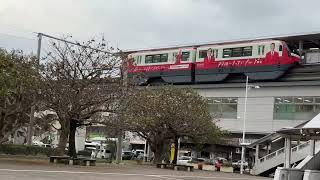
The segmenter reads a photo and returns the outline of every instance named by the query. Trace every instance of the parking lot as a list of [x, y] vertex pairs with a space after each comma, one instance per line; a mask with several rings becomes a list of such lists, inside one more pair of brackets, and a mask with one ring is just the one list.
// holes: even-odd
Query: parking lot
[[165, 169], [158, 169], [153, 166], [141, 165], [126, 165], [104, 164], [100, 164], [95, 167], [72, 166], [66, 165], [54, 165], [50, 164], [45, 161], [29, 162], [24, 162], [5, 160], [0, 160], [0, 179], [11, 180], [21, 179], [26, 180], [92, 180], [90, 179], [99, 180], [157, 180], [161, 179], [174, 180], [200, 180], [204, 179], [223, 180], [270, 180], [270, 178], [257, 177], [257, 176], [242, 175], [230, 173], [212, 172], [195, 170], [194, 172], [176, 171]]

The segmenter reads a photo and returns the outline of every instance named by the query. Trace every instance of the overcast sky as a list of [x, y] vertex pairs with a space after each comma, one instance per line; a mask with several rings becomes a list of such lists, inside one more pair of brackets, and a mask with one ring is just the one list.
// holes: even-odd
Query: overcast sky
[[320, 0], [205, 0], [0, 0], [0, 47], [35, 48], [35, 35], [31, 32], [42, 32], [58, 36], [72, 34], [76, 39], [83, 40], [91, 37], [104, 35], [110, 43], [122, 49], [133, 49], [155, 47], [179, 44], [192, 43], [255, 37], [282, 34], [288, 34], [302, 32], [320, 31], [319, 10]]

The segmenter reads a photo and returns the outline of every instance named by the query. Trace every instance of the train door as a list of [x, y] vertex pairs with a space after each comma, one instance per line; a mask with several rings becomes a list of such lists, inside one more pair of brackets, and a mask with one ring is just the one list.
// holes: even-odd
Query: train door
[[284, 60], [283, 55], [282, 57], [283, 51], [283, 47], [281, 43], [279, 42], [277, 42], [276, 45], [276, 50], [278, 51], [278, 55], [279, 55], [275, 60], [276, 65], [277, 63], [277, 67], [280, 71], [281, 67], [281, 61]]

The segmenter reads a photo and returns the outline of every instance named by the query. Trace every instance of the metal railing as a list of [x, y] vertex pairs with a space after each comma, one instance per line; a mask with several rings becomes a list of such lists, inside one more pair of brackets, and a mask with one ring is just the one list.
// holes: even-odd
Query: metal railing
[[[258, 163], [261, 163], [269, 159], [271, 159], [283, 153], [284, 153], [285, 149], [286, 148], [282, 148], [265, 156], [261, 158], [259, 158]], [[291, 151], [292, 153], [305, 148], [306, 146], [307, 148], [310, 144], [310, 141], [307, 141], [307, 142], [300, 144], [292, 148], [291, 147]]]

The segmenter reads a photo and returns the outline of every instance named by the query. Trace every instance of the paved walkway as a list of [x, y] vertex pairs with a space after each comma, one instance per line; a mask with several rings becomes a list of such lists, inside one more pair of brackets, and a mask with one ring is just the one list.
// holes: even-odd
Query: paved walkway
[[130, 165], [99, 164], [99, 165], [95, 167], [71, 166], [65, 165], [54, 165], [44, 161], [35, 162], [5, 161], [0, 159], [0, 179], [11, 180], [21, 179], [26, 180], [211, 180], [271, 180], [267, 178], [229, 173], [202, 171], [195, 170], [194, 172], [176, 171], [156, 168], [148, 166]]

